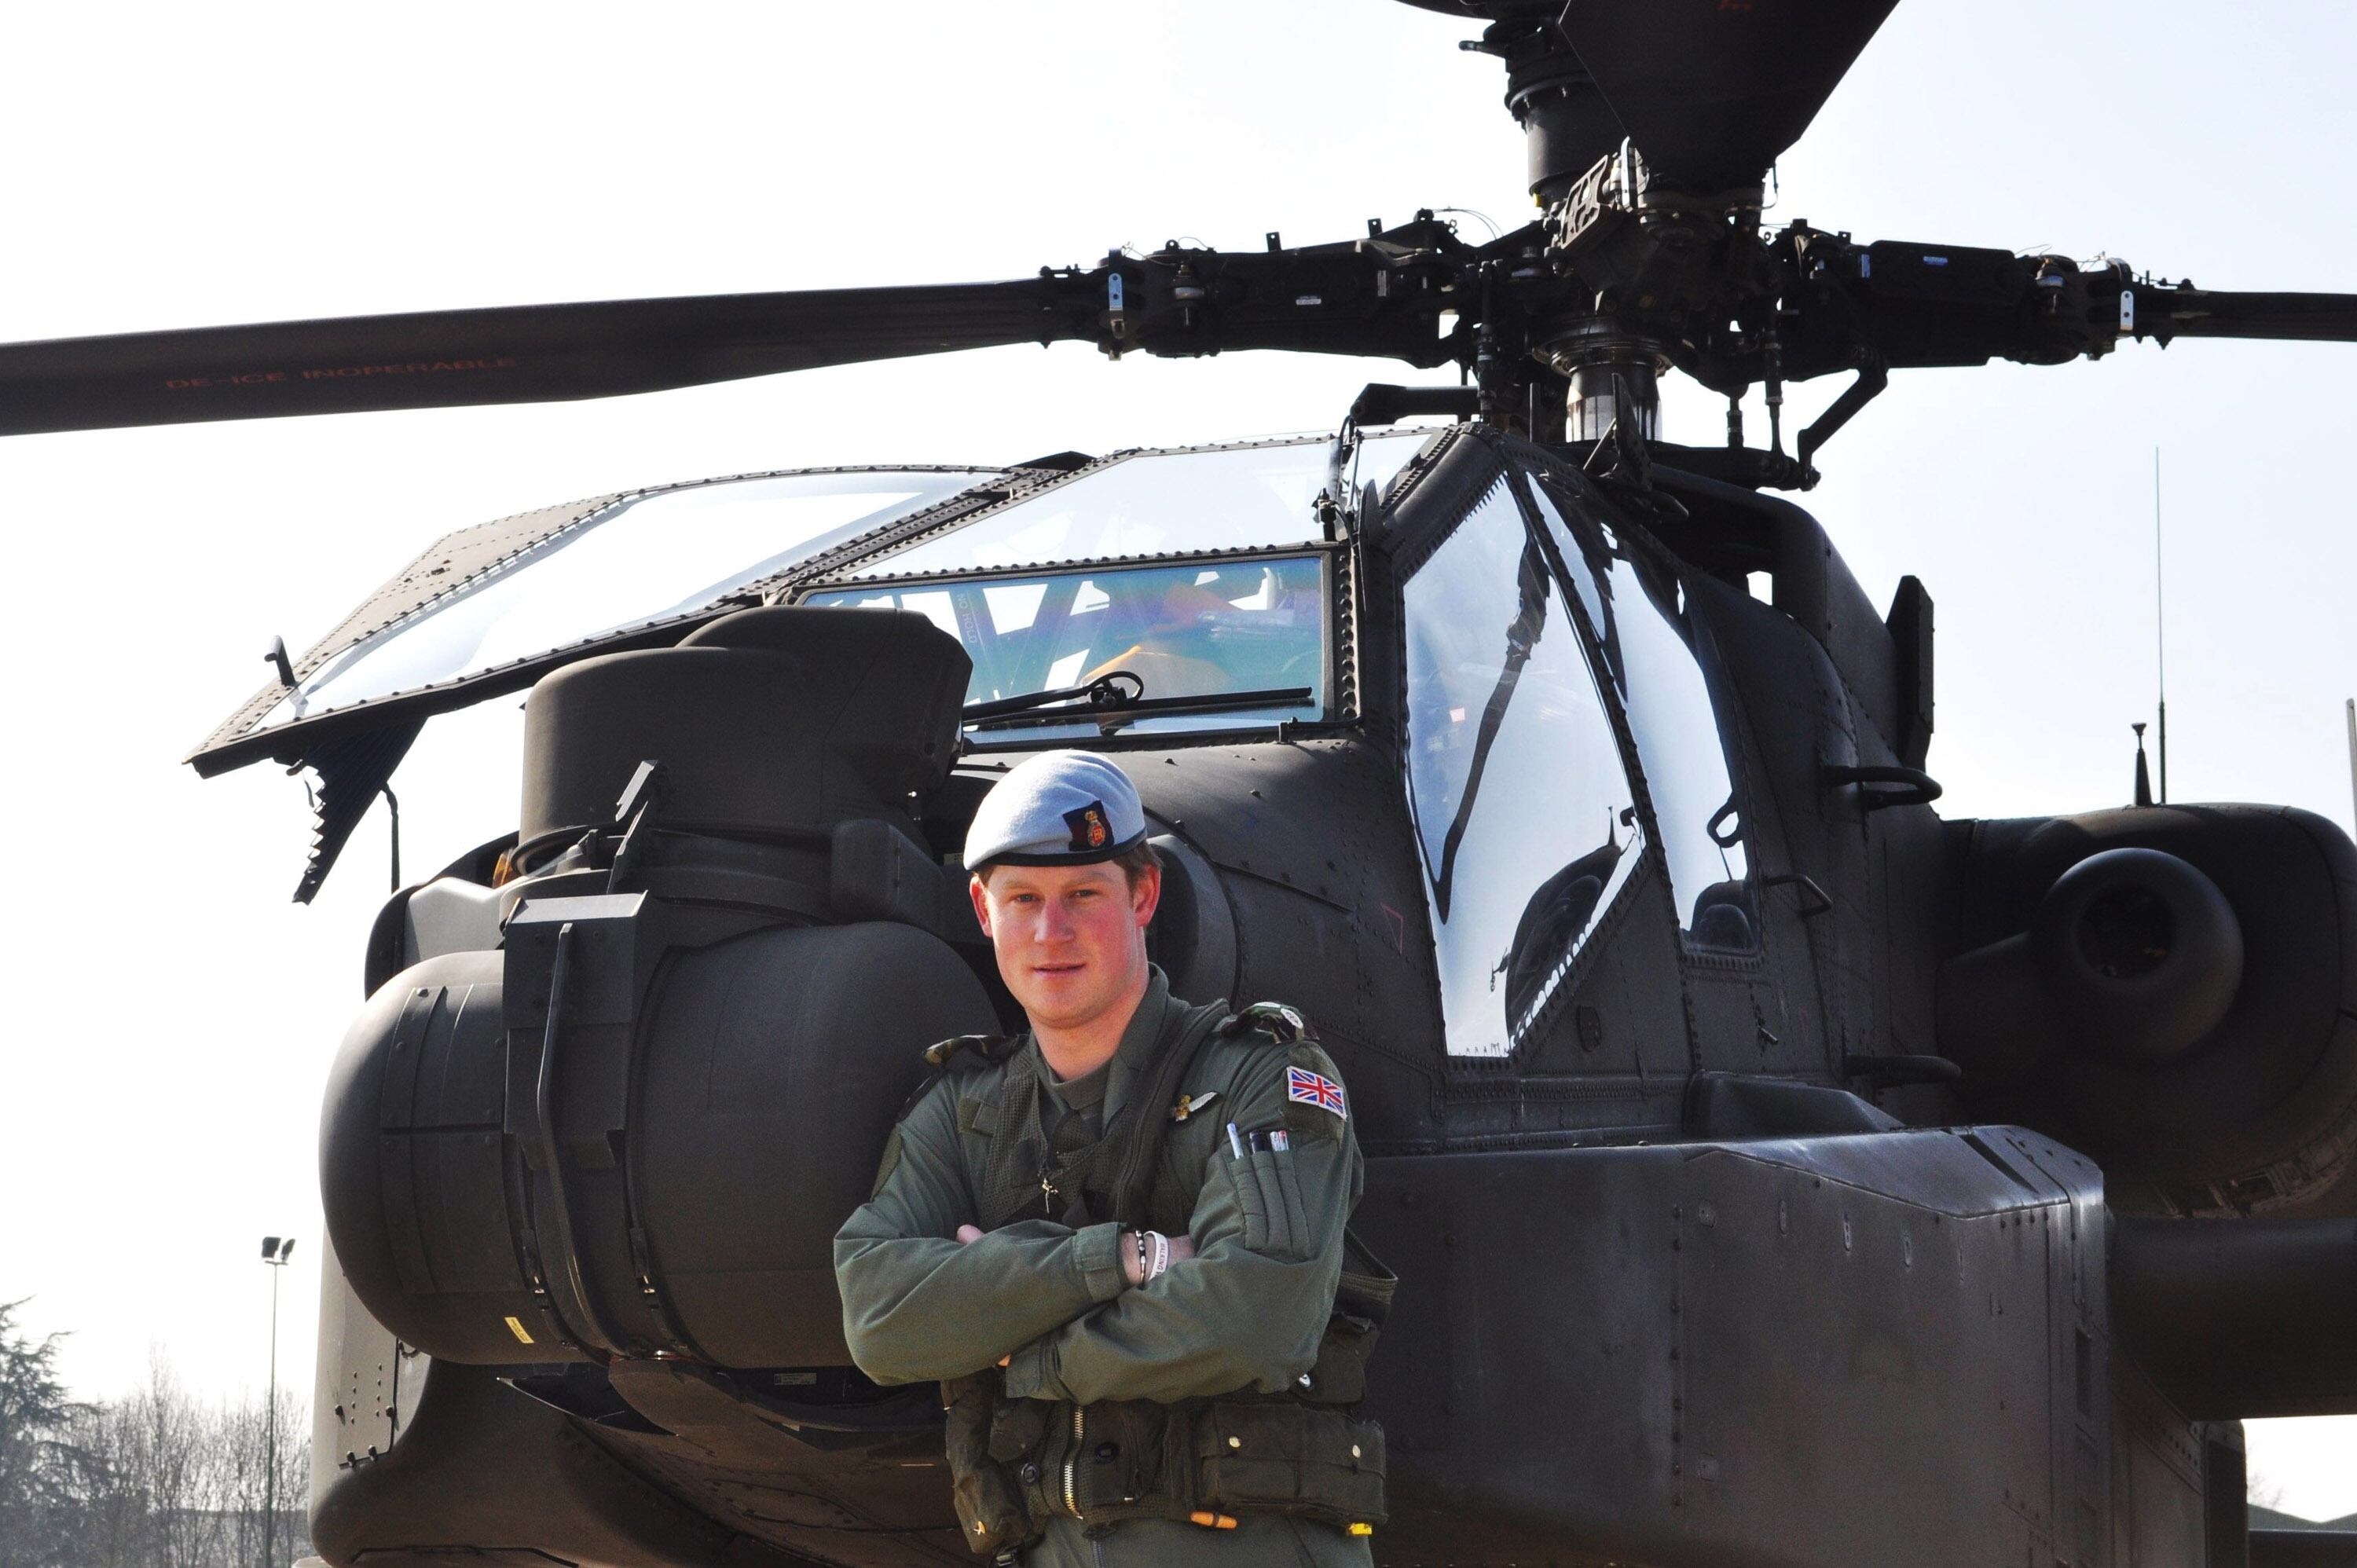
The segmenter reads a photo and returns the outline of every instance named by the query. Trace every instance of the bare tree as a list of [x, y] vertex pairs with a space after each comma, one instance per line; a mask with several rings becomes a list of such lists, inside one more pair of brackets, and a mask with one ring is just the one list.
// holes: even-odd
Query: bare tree
[[[285, 1568], [310, 1551], [304, 1505], [307, 1491], [308, 1411], [291, 1391], [279, 1391], [274, 1442], [271, 1410], [264, 1400], [251, 1399], [217, 1408], [212, 1450], [218, 1457], [216, 1475], [220, 1489], [216, 1505], [222, 1517], [234, 1521], [231, 1561], [242, 1564], [264, 1562], [264, 1532], [274, 1530], [266, 1560], [276, 1568]], [[274, 1447], [275, 1487], [266, 1482]]]
[[307, 1413], [294, 1395], [282, 1394], [276, 1414], [278, 1481], [275, 1518], [265, 1516], [265, 1466], [270, 1448], [269, 1413], [261, 1399], [210, 1402], [192, 1396], [159, 1354], [140, 1388], [122, 1399], [85, 1407], [75, 1427], [76, 1442], [91, 1457], [75, 1500], [73, 1547], [54, 1568], [249, 1568], [263, 1562], [264, 1531], [274, 1531], [269, 1556], [274, 1564], [289, 1564], [310, 1550], [303, 1509]]
[[78, 1438], [94, 1464], [78, 1502], [76, 1550], [70, 1561], [79, 1568], [88, 1565], [128, 1565], [144, 1560], [148, 1537], [147, 1510], [136, 1488], [137, 1466], [132, 1427], [120, 1405], [84, 1405], [77, 1428]]

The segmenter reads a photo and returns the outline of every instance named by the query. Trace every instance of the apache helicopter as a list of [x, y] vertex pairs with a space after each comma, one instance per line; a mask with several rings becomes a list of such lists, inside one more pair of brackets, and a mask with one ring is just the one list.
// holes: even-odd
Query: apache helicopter
[[[330, 1080], [320, 1153], [328, 1232], [314, 1449], [313, 1538], [332, 1563], [948, 1564], [967, 1560], [949, 1507], [934, 1391], [872, 1385], [845, 1353], [827, 1249], [932, 1040], [1017, 1022], [961, 893], [963, 826], [997, 771], [1043, 745], [1101, 747], [1137, 780], [1167, 874], [1151, 948], [1181, 995], [1284, 998], [1312, 1016], [1350, 1081], [1370, 1163], [1357, 1229], [1403, 1280], [1365, 1394], [1394, 1455], [1380, 1562], [2207, 1564], [2357, 1563], [2357, 1538], [2248, 1530], [2239, 1420], [2357, 1410], [2357, 849], [2330, 823], [2288, 808], [2153, 805], [2046, 820], [1943, 821], [1933, 811], [1932, 598], [1912, 577], [1879, 612], [1801, 506], [1825, 440], [1902, 367], [2066, 361], [2148, 337], [2357, 338], [2357, 295], [2222, 294], [2056, 257], [1761, 227], [1762, 185], [1894, 3], [1410, 0], [1483, 27], [1475, 47], [1503, 59], [1542, 220], [1478, 246], [1429, 216], [1335, 244], [1243, 254], [1179, 246], [1006, 283], [448, 312], [0, 348], [0, 433], [594, 396], [985, 345], [1078, 339], [1117, 356], [1285, 348], [1459, 368], [1462, 385], [1368, 387], [1336, 436], [968, 467], [802, 470], [628, 491], [445, 537], [234, 714], [190, 758], [208, 776], [267, 758], [317, 777], [310, 897], [432, 715], [529, 690], [517, 829], [386, 903], [366, 950], [367, 1000]], [[1659, 379], [1675, 369], [1731, 399], [1725, 447], [1659, 440]], [[1841, 371], [1849, 389], [1786, 447], [1783, 383]], [[1767, 391], [1768, 445], [1745, 446], [1738, 397]]]

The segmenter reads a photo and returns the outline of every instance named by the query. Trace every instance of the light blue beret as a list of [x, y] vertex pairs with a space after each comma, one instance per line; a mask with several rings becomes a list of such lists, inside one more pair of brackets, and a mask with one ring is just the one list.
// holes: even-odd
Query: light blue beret
[[1012, 768], [987, 793], [970, 827], [963, 859], [969, 869], [991, 863], [1034, 865], [1092, 864], [1112, 859], [1145, 841], [1146, 821], [1136, 790], [1121, 768], [1103, 756], [1069, 748], [1038, 755]]

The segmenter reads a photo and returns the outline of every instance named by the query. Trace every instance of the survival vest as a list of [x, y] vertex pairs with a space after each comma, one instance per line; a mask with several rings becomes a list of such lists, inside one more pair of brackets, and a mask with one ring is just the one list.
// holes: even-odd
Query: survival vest
[[[1353, 1412], [1365, 1390], [1365, 1367], [1397, 1282], [1348, 1231], [1337, 1298], [1312, 1369], [1284, 1394], [1239, 1393], [1181, 1402], [1106, 1401], [1085, 1406], [1007, 1397], [997, 1368], [944, 1382], [945, 1443], [963, 1535], [974, 1552], [1004, 1559], [1039, 1537], [1049, 1519], [1076, 1518], [1093, 1530], [1143, 1517], [1216, 1526], [1244, 1514], [1291, 1514], [1364, 1534], [1385, 1519], [1383, 1436], [1380, 1425]], [[1074, 1228], [1108, 1220], [1177, 1235], [1186, 1230], [1197, 1194], [1162, 1175], [1161, 1155], [1179, 1087], [1211, 1038], [1257, 1030], [1285, 1047], [1315, 1035], [1291, 1008], [1263, 1003], [1230, 1015], [1218, 1006], [1196, 1007], [1096, 1143], [1056, 1161], [1041, 1127], [1041, 1081], [1004, 1039], [968, 1036], [931, 1048], [927, 1059], [943, 1073], [972, 1083], [958, 1101], [959, 1128], [988, 1136], [991, 1149], [975, 1194], [985, 1230], [1045, 1215]], [[1001, 1069], [995, 1090], [985, 1080], [991, 1068]]]

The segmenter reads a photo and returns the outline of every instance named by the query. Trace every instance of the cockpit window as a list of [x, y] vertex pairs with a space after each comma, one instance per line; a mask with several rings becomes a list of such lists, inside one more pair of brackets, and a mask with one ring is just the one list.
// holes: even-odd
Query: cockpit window
[[357, 642], [297, 684], [255, 727], [264, 728], [362, 701], [447, 681], [569, 645], [695, 611], [764, 576], [999, 476], [996, 471], [867, 471], [788, 475], [694, 486], [624, 499], [507, 559]]
[[1404, 587], [1407, 671], [1407, 784], [1435, 938], [1448, 1053], [1460, 1056], [1505, 1057], [1527, 1036], [1641, 862], [1643, 835], [1616, 734], [1592, 673], [1576, 618], [1506, 480], [1501, 478]]
[[[1325, 703], [1325, 565], [1319, 554], [1299, 554], [1188, 564], [1033, 573], [817, 592], [802, 601], [810, 605], [899, 607], [922, 613], [963, 644], [974, 666], [966, 700], [974, 703], [1078, 685], [1119, 670], [1138, 677], [1147, 700], [1301, 690], [1300, 697], [1237, 708], [1172, 714], [1140, 713], [1120, 733], [1148, 734], [1262, 725], [1321, 718]], [[974, 744], [1031, 745], [1098, 734], [1093, 722], [1042, 725], [1025, 715], [1010, 725], [971, 731]]]
[[[929, 574], [1280, 546], [1316, 542], [1325, 536], [1314, 503], [1330, 483], [1334, 441], [1318, 440], [1130, 456], [892, 553], [867, 561], [847, 575], [854, 579], [898, 578]], [[1426, 430], [1372, 435], [1359, 441], [1342, 483], [1354, 496], [1372, 483], [1380, 493], [1432, 434]]]
[[1566, 524], [1564, 514], [1543, 488], [1534, 488], [1541, 518], [1569, 564], [1601, 647], [1603, 667], [1628, 712], [1685, 940], [1696, 950], [1740, 956], [1759, 950], [1759, 918], [1740, 801], [1696, 645], [1698, 637], [1676, 575], [1630, 549], [1600, 518], [1585, 542]]

